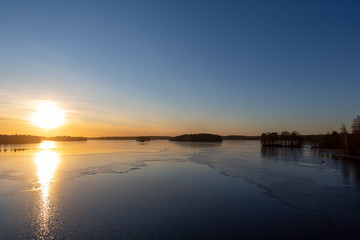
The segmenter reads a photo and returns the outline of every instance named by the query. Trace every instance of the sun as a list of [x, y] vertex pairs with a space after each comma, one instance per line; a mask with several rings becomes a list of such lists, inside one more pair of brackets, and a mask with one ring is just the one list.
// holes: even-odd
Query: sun
[[40, 104], [39, 104], [37, 108], [37, 111], [33, 113], [31, 119], [34, 125], [38, 126], [38, 127], [46, 129], [50, 129], [58, 127], [65, 123], [65, 115], [64, 111], [57, 107], [55, 103], [53, 102], [44, 102]]

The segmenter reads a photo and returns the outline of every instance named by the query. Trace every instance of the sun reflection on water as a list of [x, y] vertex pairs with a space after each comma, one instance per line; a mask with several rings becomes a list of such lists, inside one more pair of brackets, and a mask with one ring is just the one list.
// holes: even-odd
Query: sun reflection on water
[[50, 189], [51, 185], [54, 180], [54, 176], [57, 166], [60, 162], [60, 158], [58, 153], [54, 151], [48, 149], [55, 148], [55, 143], [50, 141], [45, 141], [40, 144], [40, 148], [44, 150], [37, 153], [35, 157], [35, 161], [37, 168], [38, 185], [40, 183], [41, 195], [41, 199], [39, 203], [40, 207], [39, 221], [40, 227], [40, 237], [44, 237], [49, 236], [50, 231], [49, 230], [48, 223], [50, 222], [51, 212], [52, 212], [50, 199], [51, 199]]
[[56, 148], [56, 145], [54, 141], [42, 141], [39, 146], [40, 149], [51, 149]]

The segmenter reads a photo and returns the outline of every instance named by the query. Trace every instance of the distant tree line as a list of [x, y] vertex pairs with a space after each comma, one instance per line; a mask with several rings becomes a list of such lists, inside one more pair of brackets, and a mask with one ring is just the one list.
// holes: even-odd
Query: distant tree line
[[36, 143], [40, 143], [41, 141], [41, 137], [29, 135], [16, 135], [18, 134], [12, 135], [8, 135], [4, 134], [6, 135], [0, 135], [0, 144], [19, 144]]
[[274, 147], [293, 147], [291, 148], [301, 147], [303, 144], [303, 138], [296, 130], [291, 133], [287, 131], [284, 131], [279, 134], [277, 132], [267, 133], [263, 133], [260, 138], [262, 146], [267, 147], [267, 146]]
[[136, 141], [141, 142], [146, 142], [151, 140], [151, 138], [147, 136], [140, 136], [136, 138]]
[[63, 136], [56, 136], [54, 137], [42, 137], [42, 140], [53, 141], [87, 141], [87, 138], [85, 137], [79, 137]]
[[87, 139], [90, 140], [136, 140], [140, 137], [147, 137], [151, 139], [152, 140], [167, 140], [171, 137], [167, 136], [123, 136], [125, 137], [119, 136], [108, 136], [106, 137], [92, 137]]
[[86, 141], [87, 139], [88, 138], [82, 137], [60, 136], [52, 137], [44, 137], [28, 135], [17, 135], [19, 134], [12, 135], [8, 135], [4, 134], [6, 135], [0, 135], [0, 144], [21, 144], [36, 143], [40, 143], [40, 142], [45, 140], [50, 141]]
[[231, 135], [227, 136], [223, 136], [223, 139], [226, 140], [260, 140], [260, 136], [250, 136], [234, 135]]
[[360, 114], [353, 120], [351, 128], [352, 132], [348, 133], [346, 126], [342, 124], [340, 132], [334, 131], [330, 134], [330, 133], [323, 135], [310, 135], [306, 136], [305, 140], [313, 143], [313, 147], [317, 148], [328, 149], [342, 149], [345, 155], [351, 156], [355, 156], [360, 157]]
[[[168, 140], [172, 137], [166, 136], [138, 136], [140, 137], [134, 136], [127, 136], [123, 137], [119, 136], [110, 136], [106, 137], [92, 137], [87, 139], [90, 140], [136, 140], [139, 138], [146, 137], [150, 138], [152, 140]], [[260, 140], [260, 136], [252, 136], [234, 135], [229, 135], [227, 136], [222, 136], [223, 140]]]

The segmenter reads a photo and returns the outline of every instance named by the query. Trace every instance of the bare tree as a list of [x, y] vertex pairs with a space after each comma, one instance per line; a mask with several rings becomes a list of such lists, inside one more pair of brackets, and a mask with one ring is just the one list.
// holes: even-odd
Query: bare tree
[[289, 145], [290, 135], [291, 135], [290, 132], [286, 131], [282, 131], [280, 137], [281, 135], [281, 139], [283, 142], [282, 144], [286, 146]]
[[345, 125], [346, 124], [342, 124], [341, 129], [341, 133], [344, 137], [344, 146], [345, 154], [349, 154], [348, 138], [348, 134], [347, 129]]
[[360, 115], [359, 115], [353, 120], [352, 125], [352, 133], [355, 134], [360, 134]]

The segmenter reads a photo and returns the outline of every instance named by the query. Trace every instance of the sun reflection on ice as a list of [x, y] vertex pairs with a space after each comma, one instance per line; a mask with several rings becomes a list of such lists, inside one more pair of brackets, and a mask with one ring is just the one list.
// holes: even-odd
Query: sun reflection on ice
[[47, 238], [50, 232], [49, 231], [48, 224], [50, 221], [51, 211], [50, 190], [51, 184], [54, 180], [54, 176], [57, 166], [60, 161], [60, 156], [54, 151], [48, 149], [55, 148], [55, 143], [50, 141], [40, 143], [40, 149], [44, 149], [36, 154], [35, 158], [35, 162], [37, 167], [37, 171], [38, 183], [40, 184], [41, 194], [41, 201], [39, 202], [40, 210], [39, 218], [40, 228], [40, 238]]
[[41, 187], [43, 198], [47, 198], [50, 185], [53, 179], [53, 176], [55, 172], [55, 170], [60, 160], [59, 156], [56, 152], [49, 150], [44, 150], [36, 154], [36, 161], [37, 169], [38, 181], [41, 185]]

